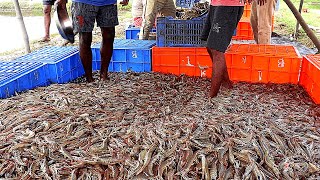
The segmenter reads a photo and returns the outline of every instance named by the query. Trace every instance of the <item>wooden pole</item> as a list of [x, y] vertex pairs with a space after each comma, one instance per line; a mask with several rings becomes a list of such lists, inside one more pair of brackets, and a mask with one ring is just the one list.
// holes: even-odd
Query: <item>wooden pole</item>
[[22, 33], [22, 34], [24, 41], [26, 53], [30, 53], [31, 52], [30, 48], [28, 35], [26, 29], [23, 19], [23, 18], [20, 7], [18, 0], [13, 0], [15, 6], [16, 16], [19, 22]]
[[289, 0], [283, 0], [287, 5], [290, 9], [299, 23], [306, 33], [307, 35], [312, 41], [318, 50], [318, 53], [320, 53], [320, 42], [313, 32], [308, 26], [297, 9], [295, 7], [293, 3]]
[[[294, 38], [297, 38], [299, 27], [299, 22], [297, 21], [294, 35]], [[300, 15], [302, 10], [302, 9], [304, 1], [305, 0], [300, 0], [299, 11]]]

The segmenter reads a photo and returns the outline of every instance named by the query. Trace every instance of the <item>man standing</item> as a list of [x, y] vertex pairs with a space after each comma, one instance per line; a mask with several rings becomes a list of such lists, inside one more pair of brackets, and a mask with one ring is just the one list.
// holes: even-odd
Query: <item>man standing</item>
[[255, 41], [258, 44], [269, 44], [271, 43], [272, 25], [272, 18], [274, 13], [276, 2], [276, 0], [267, 0], [261, 1], [253, 0], [251, 10], [250, 22], [252, 28]]
[[[220, 86], [223, 85], [228, 88], [232, 88], [232, 82], [230, 81], [227, 69], [225, 57], [225, 53], [231, 41], [233, 33], [236, 28], [239, 21], [243, 13], [245, 0], [211, 0], [211, 3], [208, 16], [201, 36], [201, 40], [206, 41], [207, 50], [212, 61], [213, 66], [212, 69], [212, 73], [211, 86], [209, 96], [212, 97], [216, 97], [220, 89]], [[256, 0], [260, 3], [266, 0]], [[247, 3], [251, 3], [252, 0], [247, 0]]]
[[146, 40], [148, 40], [150, 32], [155, 22], [156, 18], [158, 14], [162, 16], [170, 16], [174, 17], [176, 16], [176, 12], [175, 5], [173, 1], [174, 0], [143, 0], [143, 13], [142, 17], [143, 19], [141, 28], [139, 36], [139, 39]]
[[[39, 41], [42, 42], [46, 42], [50, 41], [50, 30], [51, 18], [51, 14], [52, 4], [53, 6], [56, 0], [43, 0], [43, 5], [44, 21], [45, 33], [44, 37]], [[58, 7], [59, 6], [61, 6], [61, 9], [66, 9], [66, 5], [67, 1], [65, 0], [57, 0]]]
[[[115, 26], [118, 25], [117, 0], [73, 0], [72, 7], [71, 7], [74, 31], [79, 33], [79, 46], [80, 56], [84, 69], [87, 82], [91, 82], [94, 81], [92, 74], [92, 54], [91, 49], [92, 37], [92, 33], [94, 26], [95, 21], [97, 22], [97, 26], [100, 27], [102, 35], [102, 41], [100, 49], [101, 59], [101, 63], [100, 80], [108, 80], [108, 67], [112, 56], [113, 50], [113, 44], [115, 36]], [[120, 3], [127, 6], [128, 0], [124, 0]]]
[[144, 8], [142, 0], [134, 0], [130, 1], [132, 2], [132, 9], [133, 25], [136, 27], [141, 27], [142, 23], [142, 18], [143, 10], [143, 6]]

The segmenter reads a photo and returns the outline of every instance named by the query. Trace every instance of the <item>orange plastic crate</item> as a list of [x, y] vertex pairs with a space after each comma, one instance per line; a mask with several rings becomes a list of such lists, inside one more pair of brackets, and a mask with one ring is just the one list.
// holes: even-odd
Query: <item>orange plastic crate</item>
[[320, 55], [308, 55], [303, 57], [302, 66], [300, 76], [299, 83], [306, 91], [316, 104], [320, 104], [320, 59]]
[[[251, 10], [249, 11], [248, 9], [247, 11], [245, 10], [243, 15], [238, 24], [236, 30], [236, 35], [232, 37], [232, 39], [237, 40], [253, 40], [254, 38], [252, 28], [250, 22], [250, 14]], [[274, 28], [274, 16], [272, 16], [272, 25], [271, 29], [273, 32]], [[247, 13], [249, 13], [248, 17], [247, 14]]]
[[306, 73], [301, 71], [299, 79], [299, 85], [300, 85], [305, 89], [307, 89], [308, 77]]
[[251, 82], [256, 83], [269, 83], [268, 76], [269, 73], [268, 70], [252, 70], [251, 73]]
[[231, 66], [231, 68], [244, 69], [251, 69], [252, 67], [252, 61], [253, 57], [252, 55], [248, 55], [244, 53], [243, 54], [241, 53], [236, 53], [232, 55]]
[[252, 59], [252, 69], [255, 70], [267, 70], [268, 72], [269, 68], [269, 62], [270, 64], [269, 58], [268, 56], [260, 55], [256, 54], [258, 55], [254, 55]]
[[316, 104], [320, 104], [320, 86], [319, 86], [315, 83], [314, 83], [312, 88], [311, 91], [311, 97]]
[[232, 37], [232, 39], [239, 40], [253, 40], [253, 33], [250, 22], [250, 18], [248, 17], [242, 17], [237, 26], [236, 31], [236, 35]]
[[157, 72], [168, 73], [178, 75], [184, 74], [190, 76], [195, 76], [206, 77], [210, 78], [212, 75], [212, 63], [210, 57], [205, 48], [201, 47], [152, 47], [152, 71]]
[[234, 81], [238, 81], [251, 82], [251, 69], [243, 69], [231, 68], [230, 79], [230, 80]]
[[299, 73], [300, 68], [301, 66], [301, 62], [302, 58], [296, 55], [292, 54], [293, 55], [285, 56], [270, 56], [270, 60], [269, 69], [271, 71], [286, 72], [295, 73]]
[[173, 48], [165, 47], [161, 48], [153, 48], [152, 51], [152, 65], [158, 66], [162, 65], [171, 66], [178, 66], [179, 64], [179, 56], [177, 56], [177, 50]]
[[269, 74], [268, 81], [271, 83], [279, 83], [277, 84], [289, 83], [290, 81], [290, 74], [285, 72], [270, 72], [269, 70]]
[[246, 4], [244, 7], [244, 11], [242, 17], [250, 17], [251, 13], [251, 4]]
[[309, 66], [308, 67], [308, 71], [311, 71], [308, 73], [310, 78], [319, 86], [320, 86], [320, 55], [310, 55], [308, 56], [307, 56], [309, 60], [311, 65]]

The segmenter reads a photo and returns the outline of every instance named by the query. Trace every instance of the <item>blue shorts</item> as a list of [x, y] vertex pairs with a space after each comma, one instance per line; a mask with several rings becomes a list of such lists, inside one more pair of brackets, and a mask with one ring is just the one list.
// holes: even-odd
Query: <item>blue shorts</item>
[[118, 21], [117, 5], [96, 6], [88, 4], [76, 2], [72, 2], [71, 8], [73, 24], [74, 31], [75, 33], [86, 32], [92, 32], [93, 30], [95, 21], [97, 22], [97, 26], [100, 27], [114, 27], [119, 24]]
[[54, 4], [56, 0], [43, 0], [43, 5], [54, 5]]

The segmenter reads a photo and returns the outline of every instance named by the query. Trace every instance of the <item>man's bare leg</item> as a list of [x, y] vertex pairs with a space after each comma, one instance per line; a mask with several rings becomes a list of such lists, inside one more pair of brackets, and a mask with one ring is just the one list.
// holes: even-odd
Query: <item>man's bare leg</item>
[[115, 36], [115, 28], [113, 27], [103, 27], [102, 29], [101, 27], [102, 37], [102, 42], [100, 50], [101, 58], [101, 64], [100, 79], [103, 80], [108, 80], [108, 69], [111, 59], [113, 51], [113, 44]]
[[[223, 76], [221, 84], [225, 87], [229, 89], [232, 89], [233, 87], [232, 82], [229, 78], [229, 75], [227, 69], [226, 63], [225, 62], [225, 67], [226, 67], [223, 72]], [[212, 61], [213, 65], [213, 67], [215, 66], [214, 64], [214, 60], [213, 53], [215, 50], [208, 48], [207, 47], [207, 51]], [[212, 73], [214, 73], [214, 67], [212, 70], [213, 70]], [[212, 74], [212, 78], [214, 75], [215, 74]], [[224, 58], [224, 63], [225, 61], [225, 56]], [[216, 52], [218, 52], [217, 50]]]
[[92, 36], [92, 32], [81, 32], [83, 33], [79, 33], [79, 40], [80, 56], [85, 73], [86, 78], [87, 82], [91, 82], [94, 81], [92, 74], [92, 55], [91, 48]]
[[52, 5], [44, 5], [43, 14], [44, 12], [44, 22], [45, 34], [44, 36], [40, 41], [44, 42], [49, 41], [50, 41], [50, 32], [51, 16], [51, 9]]

